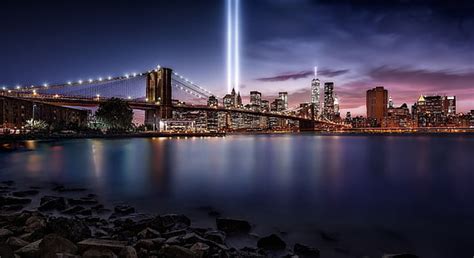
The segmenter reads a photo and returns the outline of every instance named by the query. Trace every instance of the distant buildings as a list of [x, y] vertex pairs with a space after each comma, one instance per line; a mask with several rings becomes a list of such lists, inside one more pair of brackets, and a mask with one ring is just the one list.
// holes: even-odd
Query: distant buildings
[[366, 99], [367, 119], [373, 121], [372, 124], [374, 126], [380, 126], [384, 118], [387, 114], [388, 100], [388, 91], [383, 88], [385, 87], [377, 87], [367, 91], [366, 95]]
[[218, 99], [214, 96], [213, 95], [209, 97], [207, 104], [210, 108], [211, 107], [217, 108], [218, 106]]
[[332, 82], [326, 82], [324, 85], [324, 99], [323, 116], [329, 120], [333, 120], [335, 116], [334, 103], [335, 105], [334, 92], [334, 83]]
[[455, 96], [438, 96], [440, 95], [427, 96], [421, 95], [416, 103], [412, 107], [412, 116], [418, 127], [440, 127], [445, 126], [451, 123], [449, 119], [456, 115], [456, 100]]
[[313, 108], [314, 115], [315, 117], [319, 117], [321, 115], [321, 111], [320, 92], [320, 81], [317, 77], [317, 67], [315, 67], [315, 71], [313, 80], [311, 82], [311, 105], [312, 103], [314, 110]]
[[283, 109], [281, 110], [287, 110], [288, 108], [288, 93], [286, 92], [279, 92], [279, 100], [280, 98], [283, 102]]

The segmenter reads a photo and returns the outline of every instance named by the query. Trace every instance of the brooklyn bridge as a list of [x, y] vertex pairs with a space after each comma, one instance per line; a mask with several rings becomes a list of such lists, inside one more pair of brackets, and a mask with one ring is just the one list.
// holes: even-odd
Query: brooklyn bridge
[[[159, 121], [176, 119], [176, 114], [180, 112], [205, 112], [209, 114], [224, 114], [230, 118], [238, 116], [249, 116], [257, 120], [262, 118], [290, 123], [301, 131], [309, 131], [327, 128], [339, 128], [344, 126], [316, 116], [312, 112], [313, 108], [307, 108], [306, 112], [302, 112], [301, 108], [279, 111], [253, 110], [242, 107], [225, 107], [221, 105], [210, 106], [205, 103], [210, 98], [215, 98], [220, 101], [223, 99], [217, 97], [210, 91], [200, 86], [169, 68], [157, 66], [155, 69], [140, 73], [127, 74], [120, 76], [64, 82], [64, 83], [22, 86], [18, 86], [10, 89], [5, 87], [1, 88], [1, 95], [28, 101], [38, 102], [70, 107], [94, 107], [111, 98], [120, 98], [127, 102], [132, 109], [144, 111], [145, 115], [144, 123], [152, 128], [158, 128]], [[185, 102], [178, 98], [186, 98]]]

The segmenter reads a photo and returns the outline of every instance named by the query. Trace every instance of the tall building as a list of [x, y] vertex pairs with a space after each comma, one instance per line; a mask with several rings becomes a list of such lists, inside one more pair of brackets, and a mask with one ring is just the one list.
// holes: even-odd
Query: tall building
[[235, 108], [236, 106], [237, 97], [236, 99], [236, 93], [234, 89], [233, 88], [230, 94], [226, 94], [223, 99], [223, 104], [225, 108]]
[[261, 107], [262, 111], [267, 112], [271, 111], [270, 110], [270, 104], [268, 100], [262, 100], [261, 103]]
[[444, 114], [447, 116], [452, 116], [456, 115], [456, 97], [454, 96], [445, 96], [444, 99]]
[[394, 107], [394, 103], [392, 97], [390, 96], [389, 95], [388, 108], [393, 108]]
[[388, 91], [383, 88], [385, 87], [377, 87], [367, 91], [366, 99], [367, 117], [370, 120], [375, 121], [377, 126], [380, 126], [383, 119], [387, 114], [388, 100]]
[[283, 102], [283, 110], [287, 110], [288, 108], [288, 93], [286, 92], [279, 92], [279, 97]]
[[324, 101], [323, 116], [330, 120], [332, 120], [334, 116], [334, 83], [332, 82], [326, 82], [324, 85]]
[[262, 103], [261, 96], [262, 96], [260, 92], [256, 91], [251, 91], [250, 94], [250, 104], [252, 105], [256, 105], [261, 106], [261, 101]]
[[337, 94], [335, 94], [334, 101], [334, 113], [335, 117], [339, 117], [340, 116], [339, 105], [339, 97], [338, 99]]
[[415, 119], [419, 127], [433, 127], [444, 126], [446, 121], [445, 106], [445, 97], [437, 95], [433, 96], [425, 96], [421, 95], [416, 104], [416, 115]]
[[218, 107], [218, 99], [213, 95], [211, 95], [208, 99], [207, 105], [210, 107]]
[[240, 91], [237, 95], [236, 100], [236, 107], [241, 108], [243, 106], [242, 103], [242, 99], [240, 93]]
[[317, 77], [317, 67], [315, 67], [314, 76], [314, 77], [311, 83], [311, 105], [312, 103], [314, 109], [313, 112], [315, 117], [317, 117], [321, 115], [321, 111], [320, 92], [320, 81]]

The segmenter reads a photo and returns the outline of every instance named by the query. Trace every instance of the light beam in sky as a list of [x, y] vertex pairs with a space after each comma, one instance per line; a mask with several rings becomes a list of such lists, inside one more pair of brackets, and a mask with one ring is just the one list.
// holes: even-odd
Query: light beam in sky
[[234, 88], [236, 92], [239, 92], [240, 76], [240, 38], [239, 31], [240, 27], [239, 14], [239, 0], [227, 0], [227, 87], [229, 92]]

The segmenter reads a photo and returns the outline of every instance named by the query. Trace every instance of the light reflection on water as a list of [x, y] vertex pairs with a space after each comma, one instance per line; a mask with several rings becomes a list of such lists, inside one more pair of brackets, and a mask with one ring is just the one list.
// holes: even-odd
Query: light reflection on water
[[[472, 184], [474, 163], [472, 158], [474, 139], [460, 136], [441, 137], [409, 136], [370, 137], [362, 136], [323, 136], [302, 134], [286, 135], [228, 136], [224, 138], [136, 139], [105, 140], [101, 139], [77, 140], [49, 143], [27, 142], [25, 146], [31, 151], [0, 152], [0, 178], [20, 180], [27, 186], [55, 182], [88, 186], [108, 200], [130, 202], [143, 211], [161, 212], [170, 211], [188, 212], [195, 207], [211, 205], [226, 215], [246, 218], [257, 224], [256, 232], [269, 232], [275, 226], [290, 233], [286, 240], [311, 242], [323, 248], [334, 248], [323, 242], [316, 232], [322, 229], [340, 232], [344, 237], [346, 247], [355, 250], [373, 248], [375, 240], [386, 249], [412, 250], [433, 257], [457, 252], [469, 255], [468, 239], [473, 239], [474, 225], [472, 202], [474, 195]], [[376, 235], [379, 228], [402, 235], [403, 240], [381, 240]]]

